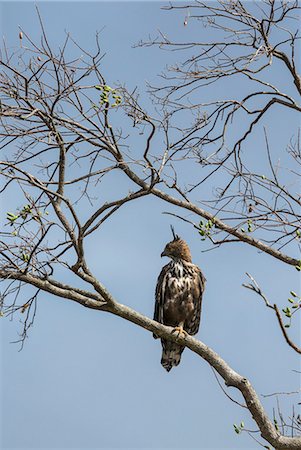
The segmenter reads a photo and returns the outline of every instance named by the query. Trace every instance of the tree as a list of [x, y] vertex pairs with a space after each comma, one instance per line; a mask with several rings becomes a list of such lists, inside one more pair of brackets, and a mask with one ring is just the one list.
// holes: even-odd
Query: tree
[[[161, 85], [150, 87], [155, 107], [150, 111], [145, 111], [137, 91], [130, 91], [123, 85], [111, 86], [100, 69], [103, 55], [96, 35], [96, 54], [83, 50], [69, 35], [59, 52], [51, 48], [41, 19], [42, 42], [38, 45], [24, 30], [20, 31], [20, 49], [15, 53], [3, 48], [1, 60], [1, 146], [6, 155], [1, 162], [2, 193], [9, 193], [11, 186], [18, 186], [25, 202], [19, 210], [7, 210], [6, 231], [2, 232], [0, 277], [5, 285], [2, 294], [1, 314], [9, 316], [19, 311], [25, 315], [22, 344], [34, 319], [39, 295], [44, 292], [79, 303], [85, 307], [117, 315], [163, 337], [179, 341], [207, 361], [228, 385], [239, 390], [264, 440], [278, 450], [300, 448], [300, 424], [294, 416], [291, 426], [281, 421], [282, 429], [266, 415], [258, 395], [248, 380], [234, 371], [221, 357], [203, 343], [191, 337], [176, 337], [170, 328], [161, 325], [118, 302], [90, 270], [85, 251], [85, 241], [92, 235], [123, 206], [142, 197], [153, 196], [179, 208], [175, 215], [192, 224], [209, 248], [241, 242], [256, 248], [287, 265], [300, 270], [300, 262], [295, 254], [300, 236], [300, 199], [291, 178], [299, 179], [295, 168], [300, 162], [300, 150], [298, 133], [289, 143], [288, 152], [293, 161], [286, 159], [289, 178], [285, 175], [283, 166], [275, 166], [267, 128], [264, 135], [264, 143], [258, 141], [256, 129], [271, 109], [277, 107], [295, 113], [300, 107], [294, 97], [301, 89], [295, 61], [298, 35], [287, 28], [297, 16], [297, 2], [285, 3], [265, 2], [256, 7], [233, 1], [216, 4], [198, 2], [189, 6], [170, 6], [166, 9], [185, 11], [187, 27], [194, 20], [210, 28], [208, 42], [172, 42], [163, 34], [148, 42], [141, 42], [141, 46], [156, 45], [169, 49], [185, 49], [185, 61], [167, 69]], [[301, 349], [288, 335], [291, 318], [299, 312], [300, 298], [294, 290], [282, 315], [277, 305], [269, 301], [253, 277], [249, 275], [252, 283], [247, 286], [259, 294], [273, 311], [287, 343], [299, 354]], [[112, 199], [94, 200], [95, 188], [105, 179], [114, 187], [116, 173], [120, 173], [127, 181], [121, 194]], [[223, 82], [223, 92], [231, 76], [245, 78], [247, 83], [232, 99], [221, 100], [221, 91], [215, 88], [219, 99], [212, 99], [212, 85]], [[127, 139], [129, 131], [118, 128], [119, 117], [125, 117], [141, 134], [141, 148], [131, 151]], [[252, 135], [256, 141], [256, 146], [265, 148], [268, 165], [263, 171], [249, 155], [248, 141]], [[279, 61], [288, 73], [292, 83], [283, 89], [274, 78], [273, 65]], [[72, 43], [85, 57], [70, 59], [67, 46]], [[217, 187], [212, 198], [202, 200], [203, 187]], [[183, 179], [181, 169], [186, 163], [193, 171], [189, 180]], [[65, 284], [63, 280], [70, 271], [75, 277], [75, 284]], [[90, 205], [87, 216], [78, 206], [81, 202]], [[27, 285], [35, 289], [24, 302]], [[183, 216], [185, 212], [193, 213], [197, 223]], [[246, 129], [236, 129], [235, 124], [242, 120]], [[234, 426], [238, 434], [244, 429], [243, 424]], [[161, 139], [159, 148], [154, 146], [157, 136]], [[12, 143], [17, 149], [12, 154]], [[82, 190], [78, 199], [78, 186]]]

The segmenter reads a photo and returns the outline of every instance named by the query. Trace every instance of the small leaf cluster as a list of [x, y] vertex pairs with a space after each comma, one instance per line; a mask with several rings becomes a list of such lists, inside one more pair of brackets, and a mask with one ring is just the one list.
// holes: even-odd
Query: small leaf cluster
[[[100, 100], [100, 105], [105, 105], [103, 104], [109, 105], [112, 107], [113, 108], [119, 106], [122, 102], [122, 97], [119, 95], [117, 90], [110, 87], [111, 86], [106, 85], [102, 86], [100, 85], [96, 85], [95, 87], [96, 89], [101, 91]], [[113, 103], [110, 105], [110, 95], [114, 99]]]
[[279, 426], [276, 418], [274, 418], [274, 426], [277, 432], [278, 430], [279, 432]]
[[301, 239], [301, 231], [298, 227], [298, 229], [296, 229], [295, 234], [296, 232], [296, 237], [297, 239]]
[[214, 226], [214, 220], [210, 220], [210, 219], [206, 222], [205, 222], [201, 220], [199, 224], [199, 234], [204, 238], [201, 240], [205, 240], [206, 236], [210, 236], [211, 232], [211, 230]]
[[[253, 230], [252, 225], [252, 221], [253, 220], [249, 219], [247, 221], [247, 230], [250, 234]], [[241, 228], [240, 230], [243, 234], [244, 233], [246, 232], [245, 228]]]
[[[289, 307], [283, 308], [282, 310], [286, 317], [290, 319], [291, 319], [293, 313], [291, 309], [296, 310], [300, 308], [301, 308], [301, 297], [294, 292], [295, 291], [290, 291], [290, 293], [291, 297], [288, 298], [288, 302], [292, 305]], [[290, 323], [288, 324], [286, 324], [285, 327], [288, 328], [290, 327]]]
[[238, 425], [234, 423], [233, 425], [234, 429], [234, 430], [236, 434], [240, 434], [243, 431], [244, 427], [244, 422], [242, 422]]
[[[34, 220], [40, 222], [41, 220], [42, 212], [38, 210], [33, 210], [31, 206], [27, 203], [24, 207], [15, 213], [11, 212], [7, 212], [6, 214], [6, 218], [10, 226], [17, 225], [17, 221], [18, 219], [22, 219], [24, 223], [25, 219]], [[16, 230], [16, 228], [12, 233], [12, 235], [16, 236], [18, 234]], [[48, 212], [46, 210], [45, 215], [48, 215]], [[18, 225], [21, 226], [20, 223]]]
[[17, 219], [22, 218], [24, 221], [30, 215], [32, 215], [32, 210], [29, 204], [26, 204], [19, 213], [15, 214], [16, 213], [7, 212], [7, 219], [9, 222], [10, 226], [11, 226], [15, 223]]
[[30, 258], [30, 254], [25, 252], [26, 251], [21, 251], [20, 254], [21, 252], [21, 257], [24, 262], [28, 262]]
[[285, 307], [287, 308], [283, 308], [282, 310], [284, 313], [286, 317], [291, 318], [292, 315], [290, 307]]
[[19, 218], [19, 215], [13, 214], [15, 213], [7, 212], [7, 219], [10, 225], [10, 226], [14, 225], [15, 221]]
[[28, 217], [27, 216], [32, 214], [32, 210], [30, 206], [30, 204], [29, 206], [28, 204], [24, 206], [20, 213], [20, 217], [24, 220]]

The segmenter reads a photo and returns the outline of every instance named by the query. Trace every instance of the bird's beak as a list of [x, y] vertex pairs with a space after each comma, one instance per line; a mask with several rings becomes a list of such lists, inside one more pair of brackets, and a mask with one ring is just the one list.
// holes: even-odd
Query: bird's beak
[[167, 256], [164, 250], [161, 254], [161, 257], [166, 256]]

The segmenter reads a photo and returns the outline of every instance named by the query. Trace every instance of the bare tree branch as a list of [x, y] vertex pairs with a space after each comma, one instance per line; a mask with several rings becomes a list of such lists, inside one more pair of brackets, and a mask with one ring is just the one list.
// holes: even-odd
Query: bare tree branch
[[[208, 247], [205, 251], [234, 242], [247, 244], [298, 270], [301, 264], [297, 256], [300, 248], [300, 198], [296, 188], [301, 178], [296, 166], [301, 164], [300, 133], [290, 139], [286, 153], [288, 168], [275, 163], [268, 130], [264, 128], [263, 143], [252, 144], [266, 157], [266, 165], [260, 169], [250, 158], [250, 138], [274, 109], [297, 114], [301, 109], [299, 101], [292, 93], [301, 93], [300, 77], [297, 70], [298, 31], [290, 27], [299, 10], [298, 2], [267, 1], [254, 5], [232, 0], [212, 3], [197, 1], [190, 5], [168, 5], [167, 10], [191, 11], [186, 21], [194, 20], [214, 29], [214, 41], [174, 42], [163, 33], [140, 46], [155, 46], [175, 52], [182, 50], [183, 60], [166, 70], [158, 86], [149, 86], [153, 103], [147, 112], [142, 106], [137, 89], [130, 90], [125, 86], [108, 84], [101, 70], [103, 57], [97, 34], [95, 53], [84, 49], [68, 34], [60, 49], [51, 48], [41, 16], [38, 11], [42, 39], [37, 45], [23, 29], [22, 47], [16, 50], [4, 48], [0, 56], [0, 148], [3, 155], [0, 163], [1, 195], [12, 193], [19, 203], [9, 205], [4, 228], [0, 233], [0, 278], [2, 285], [0, 315], [11, 316], [17, 311], [25, 316], [20, 341], [22, 346], [36, 315], [36, 306], [41, 292], [46, 292], [89, 308], [116, 315], [160, 336], [187, 347], [206, 361], [223, 379], [226, 385], [238, 389], [263, 438], [278, 450], [301, 448], [297, 418], [292, 417], [292, 436], [285, 435], [285, 422], [281, 418], [282, 434], [268, 417], [254, 389], [248, 380], [237, 373], [218, 355], [203, 343], [191, 337], [177, 337], [170, 329], [119, 303], [89, 268], [85, 247], [88, 236], [97, 236], [103, 224], [129, 203], [148, 196], [161, 199], [164, 205], [176, 207], [176, 212], [167, 212], [191, 225]], [[225, 99], [216, 98], [213, 90], [205, 101], [199, 92], [232, 77], [240, 77], [246, 84], [240, 92], [228, 93]], [[260, 295], [268, 308], [273, 309], [287, 344], [300, 354], [300, 349], [289, 337], [278, 306], [270, 301], [250, 274], [251, 283], [245, 286]], [[287, 72], [288, 90], [267, 77], [277, 59]], [[77, 278], [81, 288], [64, 283], [65, 275]], [[286, 317], [300, 312], [299, 303], [293, 299], [294, 311], [285, 310]], [[31, 286], [35, 292], [25, 300], [21, 294], [26, 286]], [[69, 45], [79, 52], [79, 56], [70, 58]], [[104, 180], [112, 189], [101, 189]], [[119, 176], [124, 182], [116, 187]], [[187, 211], [193, 218], [182, 217]]]

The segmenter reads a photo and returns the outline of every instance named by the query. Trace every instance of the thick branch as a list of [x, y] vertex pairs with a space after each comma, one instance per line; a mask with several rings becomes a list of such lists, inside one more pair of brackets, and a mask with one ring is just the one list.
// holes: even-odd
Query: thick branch
[[173, 204], [187, 210], [191, 211], [204, 218], [213, 222], [217, 228], [226, 232], [233, 236], [237, 237], [239, 240], [259, 249], [260, 250], [290, 265], [297, 266], [300, 262], [295, 258], [291, 257], [275, 249], [255, 238], [232, 227], [205, 210], [188, 201], [180, 200], [156, 188], [151, 188], [131, 170], [120, 156], [118, 159], [121, 168], [129, 178], [145, 190], [149, 190], [152, 194], [171, 204]]
[[18, 272], [0, 270], [0, 277], [7, 279], [15, 279], [27, 283], [58, 296], [72, 300], [86, 307], [106, 311], [118, 316], [156, 334], [157, 336], [166, 338], [187, 347], [206, 361], [215, 369], [224, 380], [227, 387], [234, 387], [240, 391], [253, 418], [257, 424], [261, 432], [262, 437], [279, 450], [300, 450], [301, 446], [301, 439], [298, 437], [292, 438], [280, 435], [266, 414], [257, 394], [249, 381], [235, 371], [215, 352], [210, 347], [190, 336], [182, 337], [178, 337], [173, 333], [173, 329], [148, 318], [132, 309], [115, 301], [109, 305], [104, 302], [101, 296], [62, 284], [52, 280], [40, 279], [30, 274], [25, 274]]
[[230, 226], [224, 222], [217, 218], [212, 214], [197, 206], [192, 203], [177, 199], [157, 189], [153, 189], [152, 193], [158, 197], [170, 203], [185, 209], [191, 211], [204, 218], [210, 220], [214, 223], [216, 227], [228, 233], [233, 236], [237, 237], [241, 241], [247, 243], [252, 246], [257, 248], [262, 251], [269, 254], [274, 257], [290, 265], [297, 266], [299, 262], [298, 260], [280, 252], [280, 251], [271, 247], [257, 239]]
[[106, 301], [99, 295], [80, 289], [68, 286], [55, 280], [49, 279], [43, 279], [36, 277], [29, 273], [25, 273], [19, 272], [9, 271], [2, 269], [0, 272], [0, 278], [10, 280], [18, 280], [36, 287], [42, 290], [50, 293], [59, 297], [65, 298], [77, 302], [84, 306], [95, 309], [101, 309], [102, 306], [106, 304]]

